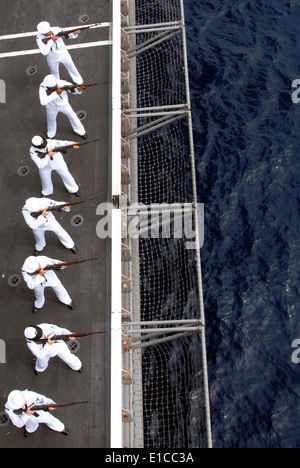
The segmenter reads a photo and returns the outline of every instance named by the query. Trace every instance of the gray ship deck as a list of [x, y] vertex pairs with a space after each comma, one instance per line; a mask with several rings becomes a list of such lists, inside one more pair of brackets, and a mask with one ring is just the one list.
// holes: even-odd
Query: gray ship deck
[[[33, 297], [23, 281], [18, 287], [13, 288], [8, 285], [9, 275], [19, 273], [25, 258], [33, 253], [34, 241], [31, 230], [25, 225], [21, 212], [25, 200], [31, 196], [39, 196], [41, 188], [38, 172], [29, 155], [30, 140], [36, 134], [46, 135], [46, 113], [39, 103], [38, 92], [39, 84], [49, 72], [46, 58], [39, 54], [0, 59], [0, 78], [6, 82], [6, 104], [0, 104], [1, 166], [0, 180], [1, 190], [0, 204], [1, 222], [0, 233], [1, 267], [0, 298], [1, 302], [0, 325], [0, 339], [5, 341], [7, 348], [7, 363], [0, 365], [0, 412], [9, 393], [13, 389], [29, 389], [53, 398], [57, 402], [89, 400], [89, 405], [58, 410], [54, 413], [70, 430], [69, 438], [56, 433], [43, 426], [27, 440], [23, 436], [23, 432], [10, 424], [0, 428], [0, 448], [95, 448], [107, 446], [107, 408], [106, 355], [107, 344], [105, 335], [81, 339], [79, 354], [84, 366], [83, 374], [73, 373], [58, 357], [52, 360], [46, 374], [35, 377], [33, 370], [33, 357], [27, 348], [23, 334], [25, 326], [46, 322], [52, 323], [80, 332], [106, 330], [108, 244], [96, 236], [96, 203], [82, 205], [68, 214], [57, 214], [56, 217], [76, 241], [79, 249], [78, 260], [98, 256], [99, 262], [71, 267], [58, 275], [70, 293], [76, 305], [75, 311], [70, 311], [58, 302], [51, 290], [46, 293], [46, 306], [37, 316], [31, 313]], [[108, 177], [109, 47], [95, 47], [71, 51], [74, 61], [87, 82], [102, 82], [100, 86], [86, 90], [82, 96], [69, 97], [71, 104], [76, 111], [83, 110], [88, 114], [84, 124], [91, 139], [99, 138], [100, 142], [69, 153], [66, 158], [71, 172], [82, 187], [82, 199], [98, 196], [99, 203], [107, 201], [108, 187], [107, 183]], [[109, 21], [109, 0], [89, 0], [84, 7], [80, 0], [53, 1], [35, 0], [28, 1], [13, 0], [1, 2], [0, 27], [1, 35], [12, 34], [36, 30], [37, 22], [47, 20], [53, 25], [64, 27], [78, 25], [78, 16], [85, 14], [89, 15], [89, 23]], [[66, 251], [54, 235], [48, 234], [45, 255], [62, 260], [75, 260], [74, 255]], [[0, 42], [0, 52], [36, 48], [35, 37]], [[57, 139], [77, 140], [66, 117], [59, 114]], [[107, 30], [100, 29], [82, 33], [76, 41], [82, 43], [109, 38]], [[54, 174], [55, 188], [53, 199], [60, 201], [78, 201], [73, 197], [69, 197], [59, 178]], [[84, 223], [78, 227], [71, 226], [70, 219], [75, 213], [84, 216]], [[16, 173], [21, 166], [28, 166], [30, 173], [22, 178]], [[37, 66], [37, 74], [27, 75], [26, 70], [32, 66]], [[61, 78], [69, 79], [67, 72], [61, 67]]]

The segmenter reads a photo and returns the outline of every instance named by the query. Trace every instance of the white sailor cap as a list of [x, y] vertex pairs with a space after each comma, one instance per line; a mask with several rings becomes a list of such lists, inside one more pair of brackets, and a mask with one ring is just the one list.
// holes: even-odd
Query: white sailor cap
[[26, 207], [31, 213], [35, 213], [40, 211], [43, 210], [43, 203], [42, 203], [44, 200], [32, 197], [26, 200]]
[[25, 404], [26, 403], [25, 398], [22, 392], [18, 390], [15, 390], [11, 392], [8, 397], [8, 403], [10, 407], [14, 410], [17, 410], [23, 408]]
[[36, 328], [32, 327], [27, 327], [24, 332], [24, 336], [29, 340], [34, 340], [37, 336], [38, 333]]
[[42, 137], [38, 136], [34, 136], [32, 139], [32, 145], [34, 145], [35, 147], [39, 147], [44, 144], [44, 139]]
[[54, 75], [50, 74], [51, 75], [47, 75], [44, 80], [44, 85], [49, 88], [55, 88], [58, 82], [58, 80]]
[[38, 326], [36, 326], [32, 325], [32, 326], [26, 328], [24, 332], [24, 336], [29, 340], [32, 341], [36, 341], [42, 338], [43, 334], [43, 330]]
[[24, 266], [25, 271], [29, 274], [32, 274], [39, 270], [40, 266], [39, 262], [36, 257], [32, 256], [26, 259]]
[[43, 21], [44, 22], [40, 22], [37, 27], [38, 32], [44, 35], [48, 34], [51, 30], [51, 26], [50, 26], [49, 22]]

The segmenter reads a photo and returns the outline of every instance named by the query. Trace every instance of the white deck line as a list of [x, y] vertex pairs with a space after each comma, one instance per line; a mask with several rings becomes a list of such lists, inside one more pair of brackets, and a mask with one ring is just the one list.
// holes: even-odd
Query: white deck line
[[[106, 41], [102, 41], [92, 42], [67, 46], [68, 51], [69, 50], [73, 50], [86, 48], [95, 47], [107, 46], [112, 44], [112, 41], [108, 40]], [[21, 56], [32, 55], [39, 54], [41, 50], [37, 49], [33, 49], [31, 50], [17, 51], [5, 53], [0, 53], [0, 58], [7, 58]]]

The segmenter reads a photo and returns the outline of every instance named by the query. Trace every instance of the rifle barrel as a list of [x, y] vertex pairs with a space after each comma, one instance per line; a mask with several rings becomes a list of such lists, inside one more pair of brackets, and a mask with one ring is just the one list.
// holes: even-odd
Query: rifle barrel
[[80, 260], [82, 261], [66, 262], [62, 262], [58, 264], [50, 265], [45, 267], [44, 270], [48, 271], [51, 270], [55, 270], [59, 271], [60, 268], [64, 266], [66, 267], [80, 264], [88, 262], [93, 261], [99, 260], [99, 258], [90, 258], [92, 259]]
[[[67, 341], [71, 338], [79, 338], [91, 336], [93, 335], [104, 334], [107, 332], [105, 331], [98, 331], [100, 332], [84, 333], [72, 333], [68, 335], [55, 335], [49, 339], [51, 339], [51, 341], [59, 341], [59, 340], [63, 341]], [[48, 338], [42, 338], [35, 343], [40, 344], [45, 344], [48, 342]]]
[[82, 404], [87, 404], [90, 402], [88, 401], [78, 401], [80, 402], [63, 403], [59, 404], [53, 403], [54, 404], [40, 405], [36, 405], [30, 408], [32, 412], [33, 411], [37, 411], [42, 410], [48, 408], [59, 408], [72, 406]]

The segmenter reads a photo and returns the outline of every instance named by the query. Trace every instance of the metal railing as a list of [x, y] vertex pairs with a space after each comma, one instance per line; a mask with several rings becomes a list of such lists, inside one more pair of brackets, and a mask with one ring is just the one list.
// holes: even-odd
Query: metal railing
[[[205, 319], [203, 298], [200, 248], [200, 220], [198, 220], [196, 175], [188, 69], [186, 38], [183, 0], [180, 0], [181, 21], [142, 25], [135, 25], [135, 0], [113, 1], [111, 34], [112, 48], [112, 107], [111, 120], [112, 142], [111, 154], [112, 174], [112, 198], [115, 207], [112, 211], [111, 274], [111, 361], [110, 444], [112, 448], [125, 447], [143, 447], [143, 388], [142, 351], [144, 347], [193, 333], [200, 333], [202, 346], [202, 364], [205, 400], [207, 446], [212, 446], [205, 334]], [[185, 209], [192, 212], [196, 230], [196, 263], [200, 304], [200, 318], [195, 320], [190, 319], [174, 321], [142, 321], [140, 314], [140, 296], [139, 247], [138, 240], [128, 234], [128, 226], [130, 218], [130, 206], [138, 203], [138, 139], [145, 135], [185, 118], [188, 123], [191, 168], [193, 185], [193, 204], [186, 204]], [[185, 65], [186, 102], [164, 106], [152, 106], [139, 108], [137, 104], [136, 73], [136, 60], [138, 55], [178, 35], [182, 36]], [[144, 32], [156, 34], [141, 44], [135, 38]], [[139, 125], [140, 118], [151, 118], [150, 122]], [[165, 337], [161, 339], [162, 327]]]

